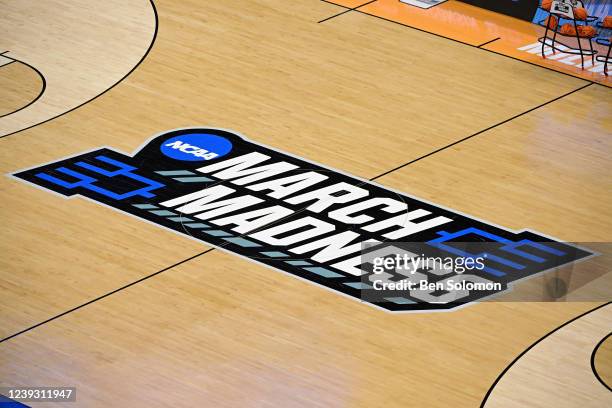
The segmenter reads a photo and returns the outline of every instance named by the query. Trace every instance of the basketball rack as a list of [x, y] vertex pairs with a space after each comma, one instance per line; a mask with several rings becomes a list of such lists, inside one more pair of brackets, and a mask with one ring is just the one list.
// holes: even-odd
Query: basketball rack
[[[598, 52], [593, 48], [592, 37], [580, 37], [578, 30], [578, 21], [583, 22], [585, 26], [589, 23], [597, 21], [598, 18], [594, 16], [589, 16], [584, 20], [576, 20], [573, 11], [573, 7], [584, 7], [582, 1], [570, 0], [563, 0], [559, 1], [553, 1], [550, 10], [539, 8], [548, 14], [548, 17], [538, 23], [545, 26], [545, 32], [543, 37], [537, 38], [542, 45], [541, 53], [543, 58], [546, 58], [545, 51], [545, 46], [549, 46], [553, 51], [553, 53], [557, 51], [569, 54], [577, 55], [581, 55], [581, 66], [584, 70], [584, 56], [591, 56], [592, 64], [595, 65], [595, 56]], [[569, 20], [573, 22], [575, 35], [569, 35], [558, 32], [558, 28], [561, 24], [561, 20]], [[579, 48], [572, 47], [557, 40], [557, 36], [576, 39]], [[557, 18], [557, 24], [551, 29], [549, 23], [551, 15]], [[588, 39], [589, 46], [588, 50], [583, 49], [581, 39]], [[563, 45], [564, 49], [557, 47], [556, 44]], [[551, 30], [553, 33], [552, 38], [548, 36]]]

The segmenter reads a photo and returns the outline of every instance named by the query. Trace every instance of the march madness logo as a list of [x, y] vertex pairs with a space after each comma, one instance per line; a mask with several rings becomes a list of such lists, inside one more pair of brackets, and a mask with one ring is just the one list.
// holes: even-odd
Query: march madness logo
[[[68, 197], [80, 195], [231, 252], [391, 311], [449, 309], [509, 290], [513, 282], [591, 255], [588, 251], [527, 231], [516, 233], [340, 172], [252, 142], [232, 132], [217, 129], [194, 128], [170, 131], [153, 138], [132, 157], [109, 148], [103, 148], [13, 174], [18, 178]], [[452, 261], [444, 267], [413, 261], [417, 258]], [[481, 267], [466, 271], [457, 267], [459, 259]], [[395, 256], [394, 274], [380, 265]], [[399, 265], [402, 259], [407, 268], [402, 272]]]

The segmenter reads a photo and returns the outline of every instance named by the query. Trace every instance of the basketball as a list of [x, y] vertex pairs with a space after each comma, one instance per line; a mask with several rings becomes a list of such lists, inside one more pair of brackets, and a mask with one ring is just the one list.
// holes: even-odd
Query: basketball
[[569, 36], [574, 36], [576, 35], [576, 31], [573, 25], [574, 24], [568, 23], [562, 25], [559, 31], [561, 34]]
[[[584, 26], [580, 25], [582, 26], [578, 26], [578, 36], [582, 38], [591, 38], [596, 37], [597, 33], [594, 27], [590, 26]], [[576, 31], [572, 23], [566, 23], [561, 26], [560, 33], [564, 35], [571, 36], [576, 36]]]
[[612, 15], [609, 15], [605, 17], [602, 22], [603, 27], [608, 28], [612, 28]]
[[546, 10], [551, 10], [552, 0], [543, 0], [541, 6], [542, 8]]
[[586, 9], [582, 8], [574, 8], [573, 13], [574, 11], [574, 17], [576, 20], [580, 20], [583, 21], [587, 19], [588, 15]]
[[546, 24], [548, 28], [553, 30], [557, 27], [558, 23], [558, 19], [555, 16], [551, 15], [546, 19]]
[[578, 33], [579, 37], [588, 38], [592, 38], [596, 36], [597, 32], [595, 28], [591, 26], [578, 26]]

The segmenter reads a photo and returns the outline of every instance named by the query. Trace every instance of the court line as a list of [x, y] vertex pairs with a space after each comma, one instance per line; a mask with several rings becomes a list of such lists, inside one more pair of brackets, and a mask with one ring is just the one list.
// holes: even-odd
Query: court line
[[[84, 307], [153, 277], [182, 264], [188, 262], [214, 250], [216, 248], [212, 248], [194, 255], [121, 287], [114, 290], [34, 325], [20, 331], [0, 340], [0, 343], [7, 341], [15, 337]], [[556, 98], [488, 128], [453, 143], [395, 168], [370, 179], [372, 181], [383, 176], [459, 143], [500, 125], [508, 122], [516, 118], [562, 98], [587, 87], [595, 83], [565, 72], [558, 71], [553, 69], [535, 64], [489, 50], [486, 50], [494, 53], [523, 62], [570, 76], [589, 82], [588, 84]], [[0, 138], [9, 136], [45, 123], [69, 113], [96, 99], [111, 90], [131, 74], [141, 64], [151, 51], [157, 37], [159, 22], [158, 14], [153, 0], [150, 1], [155, 17], [155, 29], [152, 41], [147, 50], [139, 62], [121, 79], [103, 92], [91, 99], [63, 113], [39, 123], [9, 134], [0, 137]], [[421, 31], [474, 47], [474, 45], [456, 40], [390, 20], [354, 9], [350, 9], [340, 14], [355, 10], [361, 13], [375, 17]], [[482, 407], [491, 391], [498, 381], [514, 362], [513, 362], [497, 379], [485, 397]], [[343, 7], [345, 7], [326, 0], [320, 0], [332, 4]], [[361, 7], [377, 0], [375, 0], [357, 7]], [[534, 343], [530, 348], [538, 344]], [[578, 316], [574, 320], [582, 316]]]
[[[130, 287], [160, 274], [184, 263], [190, 261], [215, 250], [217, 248], [210, 248], [187, 258], [182, 260], [144, 277], [113, 290], [113, 291], [97, 297], [82, 304], [50, 318], [13, 334], [0, 340], [1, 343], [34, 329], [84, 307]], [[464, 138], [456, 141], [448, 145], [410, 161], [395, 168], [368, 179], [372, 181], [398, 170], [450, 147], [469, 139], [503, 124], [511, 121], [519, 117], [581, 90], [594, 84], [592, 82], [573, 90], [548, 101], [503, 121]], [[282, 219], [296, 215], [295, 213]], [[268, 228], [269, 224], [260, 228]], [[251, 233], [257, 231], [248, 231]], [[239, 236], [247, 235], [245, 233]]]
[[330, 4], [347, 9], [349, 9], [351, 8], [340, 4], [338, 4], [328, 0], [320, 0], [320, 1]]
[[489, 44], [498, 40], [502, 38], [500, 37], [498, 37], [494, 39], [486, 42], [477, 46], [477, 48], [480, 48], [484, 46], [485, 45]]
[[[13, 334], [0, 340], [0, 343], [4, 342], [52, 321], [72, 312], [103, 299], [109, 296], [153, 277], [182, 264], [190, 261], [215, 250], [215, 248], [211, 248], [206, 250], [153, 273], [82, 304]], [[510, 121], [516, 118], [585, 88], [596, 82], [577, 77], [590, 83], [531, 109], [474, 134], [443, 147], [381, 174], [369, 179], [371, 181], [375, 180], [383, 176], [407, 166], [417, 161], [432, 155], [450, 147]], [[0, 138], [9, 136], [45, 123], [64, 115], [94, 100], [112, 89], [130, 75], [144, 60], [147, 57], [153, 46], [157, 37], [159, 23], [158, 14], [153, 0], [150, 0], [155, 16], [155, 29], [153, 39], [149, 47], [144, 55], [141, 59], [125, 76], [112, 86], [100, 94], [76, 107], [59, 115], [39, 123], [4, 136], [0, 136]], [[369, 2], [343, 12], [330, 18], [355, 10], [361, 13], [375, 17], [378, 17], [355, 9], [357, 9], [378, 0], [373, 0]], [[396, 22], [379, 17], [386, 21], [395, 23], [421, 31], [425, 31]], [[347, 7], [325, 0], [320, 0], [322, 1], [342, 7]], [[473, 46], [473, 45], [449, 38], [448, 39], [467, 45]], [[447, 38], [433, 33], [429, 33], [440, 37]], [[561, 72], [560, 73], [576, 77], [573, 75]], [[548, 69], [553, 70], [546, 67], [541, 67]]]
[[612, 304], [612, 302], [607, 302], [583, 313], [575, 317], [556, 328], [551, 331], [543, 336], [518, 355], [502, 372], [495, 380], [485, 395], [484, 399], [481, 403], [480, 408], [485, 408], [485, 405], [490, 395], [495, 387], [501, 379], [512, 366], [522, 357], [534, 347], [542, 341], [551, 335], [564, 327], [581, 318], [591, 313], [608, 305]]
[[[376, 18], [405, 27], [432, 35], [475, 48], [482, 50], [514, 60], [561, 74], [582, 80], [586, 82], [596, 83], [611, 89], [612, 85], [583, 78], [577, 75], [550, 67], [538, 64], [492, 50], [485, 48], [479, 48], [479, 46], [439, 34], [392, 20], [373, 14], [368, 13], [361, 10], [353, 10], [359, 13]], [[333, 4], [338, 6], [348, 8], [346, 7], [332, 2], [328, 0], [319, 0], [331, 4]]]
[[3, 66], [8, 65], [12, 63], [17, 62], [21, 63], [27, 66], [33, 70], [38, 74], [42, 81], [42, 87], [37, 97], [24, 106], [6, 114], [0, 115], [0, 118], [2, 118], [10, 115], [20, 111], [28, 107], [33, 104], [41, 98], [45, 91], [47, 86], [47, 81], [43, 74], [35, 67], [25, 62], [8, 56], [3, 56], [14, 61]]
[[[11, 335], [0, 340], [0, 344], [13, 338], [59, 318], [74, 311], [78, 310], [97, 301], [151, 278], [182, 264], [188, 262], [215, 250], [217, 248], [210, 248], [207, 250], [203, 251], [183, 260], [179, 261], [172, 265], [162, 269], [116, 289], [110, 292], [95, 298], [71, 309], [36, 324]], [[528, 110], [524, 112], [514, 116], [488, 128], [429, 153], [393, 169], [371, 178], [368, 180], [373, 181], [383, 176], [443, 150], [503, 124], [546, 105], [559, 100], [564, 97], [581, 90], [593, 84], [588, 82], [588, 84], [574, 90]], [[283, 218], [286, 218], [297, 215], [297, 212]], [[265, 226], [260, 229], [269, 227], [270, 223]], [[252, 233], [258, 230], [248, 231]], [[242, 238], [246, 233], [240, 235]]]
[[511, 121], [522, 116], [563, 98], [593, 85], [593, 81], [579, 88], [573, 90], [523, 112], [495, 124], [468, 136], [451, 143], [438, 149], [405, 163], [371, 179], [372, 181], [421, 160], [458, 144], [481, 134]]
[[360, 5], [353, 8], [348, 9], [335, 15], [333, 15], [329, 17], [322, 20], [318, 21], [318, 23], [321, 23], [349, 12], [355, 10], [360, 7], [362, 7], [375, 2], [376, 0], [372, 0], [368, 2]]
[[401, 23], [359, 10], [355, 10], [356, 12], [381, 19], [393, 23], [401, 25], [405, 27], [440, 37], [465, 45], [482, 50], [531, 65], [537, 67], [582, 80], [588, 82], [597, 83], [612, 89], [612, 85], [608, 85], [604, 83], [597, 82], [583, 78], [577, 75], [555, 69], [554, 68], [541, 65], [515, 57], [492, 50], [485, 48], [479, 48], [475, 45], [438, 34]]
[[103, 299], [113, 294], [137, 284], [155, 276], [189, 261], [190, 261], [215, 249], [216, 248], [211, 248], [202, 252], [201, 252], [151, 274], [143, 277], [135, 281], [125, 285], [103, 295], [97, 297], [87, 302], [63, 312], [44, 321], [38, 323], [0, 340], [0, 343], [4, 342], [13, 338], [59, 318], [65, 315], [78, 310], [88, 305]]
[[131, 70], [115, 83], [101, 93], [75, 107], [74, 107], [67, 111], [45, 120], [27, 127], [5, 135], [0, 135], [0, 139], [17, 134], [18, 133], [35, 127], [41, 125], [65, 115], [91, 102], [110, 91], [122, 82], [138, 68], [146, 58], [152, 49], [156, 41], [158, 33], [159, 21], [158, 13], [155, 5], [154, 0], [149, 0], [154, 13], [155, 23], [155, 27], [153, 37], [145, 53], [138, 62]]
[[600, 383], [610, 391], [612, 392], [612, 388], [607, 384], [606, 384], [600, 376], [595, 367], [595, 357], [597, 352], [600, 347], [606, 340], [612, 336], [612, 332], [606, 336], [598, 342], [598, 343], [593, 350], [592, 354], [591, 352], [590, 363], [591, 369], [594, 375]]

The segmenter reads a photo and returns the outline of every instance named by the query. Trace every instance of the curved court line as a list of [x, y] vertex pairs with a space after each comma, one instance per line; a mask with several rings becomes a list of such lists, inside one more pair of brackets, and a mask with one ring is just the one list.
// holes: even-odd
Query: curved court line
[[595, 377], [596, 377], [599, 382], [611, 392], [612, 392], [612, 388], [607, 384], [605, 383], [598, 373], [595, 367], [595, 357], [599, 348], [606, 340], [612, 336], [612, 332], [606, 336], [598, 342], [598, 343], [591, 354], [590, 361], [591, 368]]
[[90, 99], [64, 112], [40, 122], [5, 135], [0, 136], [0, 139], [17, 134], [18, 133], [46, 123], [52, 120], [56, 119], [73, 111], [91, 102], [110, 91], [124, 80], [136, 70], [146, 58], [152, 49], [157, 37], [159, 22], [159, 16], [155, 5], [154, 0], [149, 0], [151, 6], [154, 14], [155, 22], [155, 26], [152, 39], [145, 53], [134, 67], [120, 79], [108, 88], [102, 92]]
[[38, 74], [42, 81], [42, 87], [39, 93], [36, 98], [35, 98], [27, 104], [11, 112], [1, 115], [0, 114], [0, 118], [6, 117], [22, 110], [28, 107], [36, 102], [41, 98], [44, 93], [46, 89], [46, 79], [42, 73], [38, 69], [31, 65], [25, 62], [11, 57], [7, 55], [2, 55], [6, 58], [13, 60], [13, 62], [18, 62], [25, 65], [33, 70]]
[[487, 392], [479, 408], [484, 408], [492, 392], [496, 386], [503, 377], [515, 363], [519, 360], [528, 352], [540, 343], [551, 335], [568, 325], [581, 318], [595, 311], [612, 304], [612, 302], [607, 302], [583, 313], [573, 318], [554, 329], [546, 334], [528, 347], [516, 357], [513, 360], [499, 375], [495, 380]]

